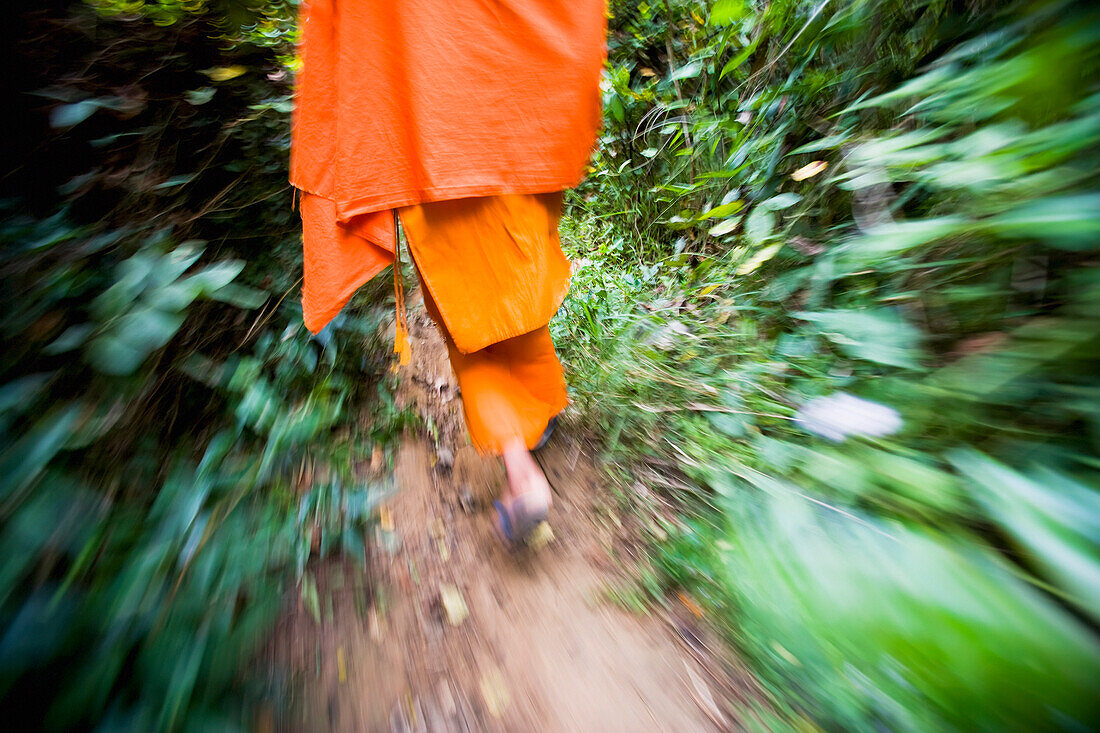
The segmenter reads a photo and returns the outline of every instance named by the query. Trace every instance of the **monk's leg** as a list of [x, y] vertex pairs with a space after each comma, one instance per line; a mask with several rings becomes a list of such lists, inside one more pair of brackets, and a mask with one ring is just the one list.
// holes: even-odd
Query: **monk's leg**
[[546, 328], [495, 344], [473, 353], [463, 355], [455, 346], [427, 289], [423, 289], [426, 309], [444, 336], [451, 364], [460, 386], [467, 427], [473, 442], [480, 451], [502, 455], [509, 482], [500, 499], [508, 507], [522, 496], [527, 509], [549, 506], [552, 500], [549, 483], [528, 449], [538, 441], [550, 419], [565, 407], [567, 399], [562, 371]]
[[548, 329], [544, 326], [529, 333], [495, 344], [491, 348], [504, 360], [511, 375], [527, 389], [532, 397], [549, 411], [549, 417], [556, 415], [569, 404], [563, 370]]

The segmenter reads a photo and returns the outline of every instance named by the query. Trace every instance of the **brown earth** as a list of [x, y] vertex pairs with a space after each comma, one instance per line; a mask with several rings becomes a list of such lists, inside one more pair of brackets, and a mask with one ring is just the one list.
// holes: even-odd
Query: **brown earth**
[[542, 547], [510, 553], [495, 536], [491, 503], [505, 477], [497, 458], [479, 456], [466, 439], [455, 381], [440, 337], [422, 310], [410, 313], [413, 360], [402, 372], [399, 401], [415, 409], [425, 420], [428, 436], [407, 436], [397, 454], [395, 473], [397, 493], [385, 503], [368, 576], [336, 561], [316, 569], [323, 609], [319, 625], [297, 600], [281, 626], [275, 657], [301, 695], [279, 728], [296, 731], [703, 731], [739, 729], [733, 702], [751, 688], [748, 678], [715, 654], [686, 606], [670, 612], [632, 614], [609, 602], [607, 589], [624, 577], [613, 549], [621, 546], [624, 531], [606, 487], [582, 443], [562, 427], [538, 457], [555, 491], [550, 533], [542, 535]]

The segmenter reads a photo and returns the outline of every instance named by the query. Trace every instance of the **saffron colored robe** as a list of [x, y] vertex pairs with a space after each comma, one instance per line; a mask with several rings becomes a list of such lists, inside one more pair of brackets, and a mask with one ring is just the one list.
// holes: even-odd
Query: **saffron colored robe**
[[582, 177], [600, 120], [599, 77], [604, 60], [606, 19], [603, 0], [306, 0], [302, 8], [301, 70], [297, 82], [290, 180], [302, 193], [304, 256], [303, 311], [307, 327], [316, 333], [337, 314], [356, 289], [393, 261], [395, 241], [394, 209], [400, 210], [406, 230], [455, 217], [455, 209], [424, 204], [495, 197], [464, 222], [465, 231], [480, 231], [479, 216], [505, 216], [504, 246], [484, 240], [488, 253], [473, 252], [444, 237], [431, 237], [443, 248], [427, 250], [410, 237], [414, 257], [456, 348], [466, 354], [545, 325], [564, 295], [561, 253], [527, 245], [529, 234], [553, 220], [552, 245], [557, 245], [557, 213], [542, 202], [548, 216], [508, 195], [550, 194], [576, 185]]

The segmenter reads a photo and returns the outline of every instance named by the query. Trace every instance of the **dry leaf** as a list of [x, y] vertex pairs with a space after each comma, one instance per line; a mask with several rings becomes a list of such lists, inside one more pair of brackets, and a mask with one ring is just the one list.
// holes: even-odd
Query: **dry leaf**
[[232, 65], [234, 66], [218, 67], [202, 70], [202, 73], [206, 75], [212, 80], [216, 82], [221, 82], [230, 80], [240, 76], [247, 72], [247, 68], [239, 65]]
[[700, 707], [720, 729], [727, 729], [727, 722], [725, 718], [706, 685], [702, 680], [690, 667], [685, 660], [684, 666], [693, 685], [697, 694], [694, 697], [696, 702]]
[[543, 521], [531, 532], [525, 543], [533, 550], [539, 550], [551, 543], [554, 539], [553, 531], [548, 522]]
[[371, 608], [368, 614], [368, 626], [371, 639], [376, 643], [380, 643], [382, 639], [382, 630], [381, 625], [377, 611], [375, 608]]
[[464, 620], [468, 617], [469, 612], [461, 592], [454, 585], [446, 584], [440, 584], [440, 597], [448, 621], [451, 625], [456, 627], [462, 624]]
[[698, 618], [701, 618], [703, 614], [702, 610], [695, 601], [682, 591], [677, 594], [679, 598], [684, 605], [692, 614]]
[[481, 692], [488, 712], [496, 719], [501, 717], [509, 702], [509, 696], [502, 673], [495, 667], [483, 674], [480, 683]]
[[790, 175], [794, 181], [801, 181], [817, 175], [824, 171], [828, 167], [828, 163], [824, 161], [818, 160], [810, 163], [800, 168]]

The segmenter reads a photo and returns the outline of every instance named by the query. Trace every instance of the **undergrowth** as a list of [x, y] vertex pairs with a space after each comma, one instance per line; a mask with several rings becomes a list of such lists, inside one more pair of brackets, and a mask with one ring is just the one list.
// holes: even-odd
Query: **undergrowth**
[[7, 726], [20, 730], [251, 730], [250, 701], [283, 692], [267, 689], [253, 667], [285, 598], [299, 585], [309, 605], [309, 559], [336, 552], [363, 563], [366, 525], [386, 485], [363, 470], [377, 450], [383, 454], [407, 417], [392, 402], [382, 330], [384, 289], [371, 288], [316, 338], [304, 329], [297, 299], [300, 252], [299, 225], [286, 179], [295, 3], [97, 2], [36, 4], [13, 10], [23, 35], [13, 41], [17, 91], [9, 100], [0, 224], [4, 349], [0, 361], [0, 553], [0, 706]]
[[1094, 686], [1100, 675], [1100, 493], [1100, 380], [1100, 280], [1096, 266], [1100, 234], [1100, 88], [1096, 88], [1100, 18], [1082, 3], [683, 2], [614, 2], [604, 129], [593, 172], [572, 198], [562, 236], [574, 264], [573, 291], [552, 327], [567, 366], [575, 405], [599, 436], [633, 506], [645, 508], [657, 581], [639, 587], [660, 603], [658, 589], [686, 591], [754, 667], [782, 721], [758, 712], [759, 727], [815, 725], [832, 730], [1088, 729], [1100, 721]]

